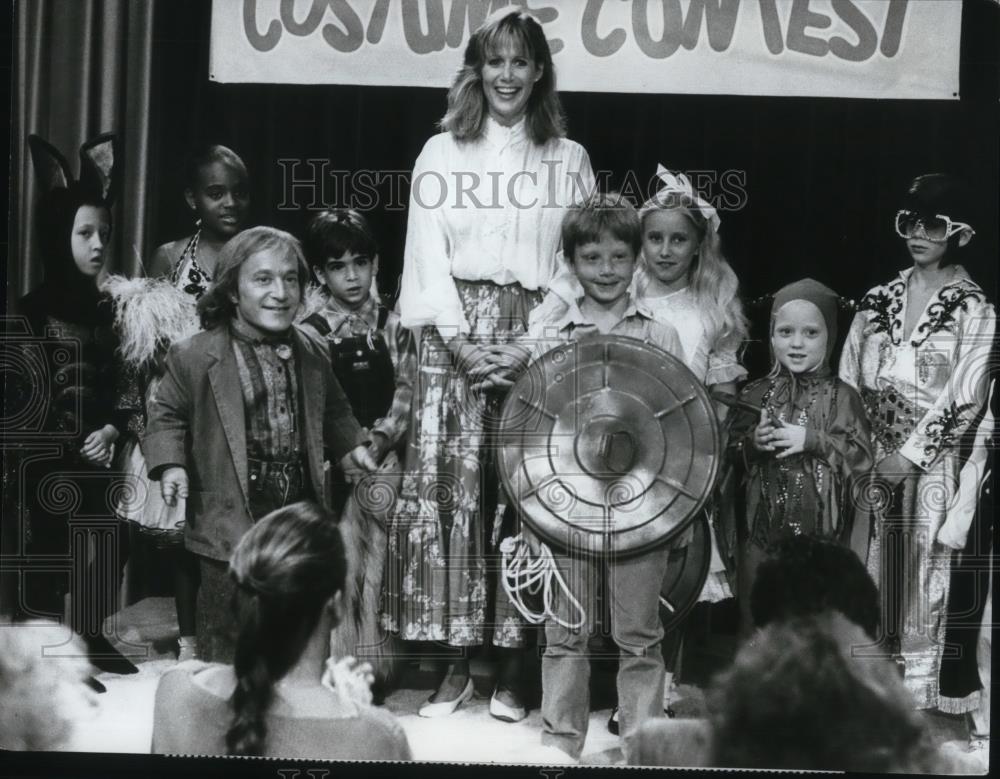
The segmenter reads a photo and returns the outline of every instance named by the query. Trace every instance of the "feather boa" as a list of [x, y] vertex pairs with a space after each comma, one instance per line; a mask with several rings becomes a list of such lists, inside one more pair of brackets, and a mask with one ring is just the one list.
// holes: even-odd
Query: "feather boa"
[[[171, 344], [195, 334], [201, 329], [195, 301], [188, 295], [165, 280], [148, 278], [128, 278], [118, 275], [110, 275], [102, 288], [113, 301], [115, 313], [115, 325], [121, 340], [120, 353], [125, 362], [137, 368], [145, 366]], [[326, 304], [326, 296], [321, 286], [308, 285], [305, 290], [301, 307], [295, 319], [298, 324], [312, 314], [323, 309]]]
[[323, 287], [313, 284], [307, 284], [304, 291], [302, 304], [298, 313], [295, 319], [296, 323], [300, 323], [314, 313], [323, 309], [326, 305], [327, 297]]
[[118, 275], [111, 275], [102, 287], [114, 303], [115, 324], [120, 340], [120, 355], [126, 363], [136, 368], [141, 368], [149, 364], [163, 350], [173, 343], [184, 339], [198, 332], [200, 327], [193, 298], [165, 280], [146, 278], [128, 278]]

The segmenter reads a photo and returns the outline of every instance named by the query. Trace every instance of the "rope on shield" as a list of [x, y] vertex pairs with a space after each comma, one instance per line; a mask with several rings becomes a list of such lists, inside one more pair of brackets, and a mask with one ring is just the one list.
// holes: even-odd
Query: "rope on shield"
[[[512, 603], [530, 624], [539, 624], [550, 619], [568, 630], [578, 630], [586, 623], [586, 612], [574, 595], [559, 571], [551, 551], [546, 544], [539, 542], [539, 556], [535, 556], [522, 534], [504, 539], [500, 544], [501, 556], [501, 578], [502, 584]], [[580, 616], [579, 621], [572, 623], [559, 619], [554, 610], [554, 600], [557, 595], [554, 585], [561, 589], [571, 606]], [[531, 595], [542, 595], [542, 610], [536, 613], [524, 601], [524, 593]]]

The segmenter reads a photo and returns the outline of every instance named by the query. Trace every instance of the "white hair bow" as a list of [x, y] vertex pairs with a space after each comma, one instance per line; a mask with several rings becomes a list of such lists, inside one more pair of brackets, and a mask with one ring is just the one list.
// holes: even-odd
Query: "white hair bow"
[[675, 193], [685, 195], [693, 201], [714, 231], [718, 231], [721, 221], [716, 209], [697, 193], [695, 192], [691, 183], [687, 176], [682, 173], [673, 174], [661, 164], [658, 164], [656, 176], [665, 184], [660, 189], [657, 194], [668, 193]]

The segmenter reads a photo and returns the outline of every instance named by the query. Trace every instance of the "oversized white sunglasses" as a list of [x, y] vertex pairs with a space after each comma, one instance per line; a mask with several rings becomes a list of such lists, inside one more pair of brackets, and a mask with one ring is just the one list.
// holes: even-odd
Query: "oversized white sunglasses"
[[916, 212], [908, 210], [898, 210], [895, 219], [895, 230], [899, 236], [906, 239], [919, 238], [935, 242], [943, 242], [962, 230], [969, 230], [974, 236], [975, 232], [968, 223], [953, 221], [947, 215], [921, 215]]

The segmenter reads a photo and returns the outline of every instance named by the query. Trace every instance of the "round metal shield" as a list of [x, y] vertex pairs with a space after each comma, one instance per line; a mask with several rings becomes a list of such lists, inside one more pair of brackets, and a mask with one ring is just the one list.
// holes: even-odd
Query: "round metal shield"
[[687, 546], [670, 550], [666, 575], [660, 591], [660, 618], [665, 630], [669, 631], [678, 625], [696, 603], [707, 578], [711, 561], [711, 539], [706, 512], [701, 512], [692, 525], [693, 537]]
[[559, 345], [534, 362], [509, 392], [502, 410], [500, 472], [507, 493], [517, 505], [525, 522], [547, 542], [559, 549], [625, 555], [644, 551], [671, 540], [691, 522], [711, 494], [720, 460], [719, 432], [713, 405], [703, 386], [679, 359], [647, 343], [620, 336], [603, 336]]

